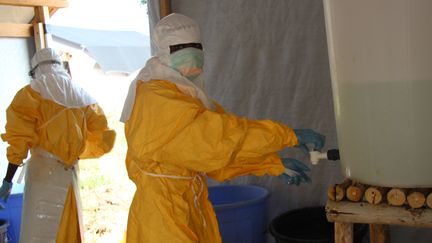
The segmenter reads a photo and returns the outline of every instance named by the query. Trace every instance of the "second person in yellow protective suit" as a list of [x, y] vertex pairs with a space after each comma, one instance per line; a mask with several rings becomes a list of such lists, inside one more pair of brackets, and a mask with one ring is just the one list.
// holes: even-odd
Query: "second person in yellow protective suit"
[[197, 23], [184, 15], [172, 14], [163, 18], [155, 27], [153, 34], [153, 40], [157, 47], [157, 54], [149, 60], [132, 83], [125, 104], [121, 120], [125, 123], [125, 133], [128, 145], [126, 164], [129, 176], [137, 188], [130, 208], [126, 238], [128, 243], [143, 242], [182, 243], [191, 242], [214, 243], [221, 242], [216, 216], [208, 197], [206, 176], [221, 181], [243, 175], [269, 175], [278, 176], [291, 183], [293, 178], [307, 178], [301, 168], [290, 163], [283, 163], [277, 152], [287, 147], [291, 147], [311, 142], [319, 149], [324, 145], [324, 137], [310, 130], [294, 130], [283, 124], [268, 120], [251, 120], [228, 113], [219, 105], [211, 100], [205, 92], [202, 72], [203, 64], [203, 54], [199, 29]]
[[31, 157], [25, 164], [26, 175], [20, 238], [20, 242], [44, 243], [48, 242], [67, 243], [75, 243], [82, 242], [82, 229], [77, 172], [78, 159], [97, 158], [110, 151], [113, 146], [115, 138], [115, 132], [109, 129], [105, 115], [95, 100], [82, 89], [72, 82], [71, 78], [62, 65], [60, 57], [53, 49], [47, 48], [39, 51], [34, 55], [31, 61], [33, 77], [30, 84], [19, 90], [7, 110], [6, 133], [1, 136], [4, 141], [8, 142], [7, 155], [9, 162], [7, 173], [0, 191], [0, 196], [6, 200], [12, 187], [12, 179], [19, 165], [23, 164], [30, 150]]

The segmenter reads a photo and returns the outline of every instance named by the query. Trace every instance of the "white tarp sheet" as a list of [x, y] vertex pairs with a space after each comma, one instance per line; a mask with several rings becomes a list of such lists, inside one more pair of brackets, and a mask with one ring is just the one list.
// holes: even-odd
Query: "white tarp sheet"
[[131, 73], [143, 67], [146, 61], [150, 56], [150, 42], [149, 37], [138, 32], [132, 31], [119, 31], [97, 30], [77, 28], [50, 25], [46, 25], [48, 33], [53, 35], [54, 40], [72, 43], [88, 51], [91, 57], [93, 57], [105, 72], [113, 71]]

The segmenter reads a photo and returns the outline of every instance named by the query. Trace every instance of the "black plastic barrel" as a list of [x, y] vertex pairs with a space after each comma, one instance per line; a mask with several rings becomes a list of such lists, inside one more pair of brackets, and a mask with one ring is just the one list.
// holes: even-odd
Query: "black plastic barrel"
[[[324, 207], [312, 207], [308, 208], [303, 208], [285, 212], [271, 221], [269, 229], [271, 233], [276, 240], [277, 243], [330, 243], [334, 242], [334, 223], [329, 222], [327, 221]], [[361, 242], [367, 230], [367, 226], [363, 224], [354, 224], [354, 242]]]

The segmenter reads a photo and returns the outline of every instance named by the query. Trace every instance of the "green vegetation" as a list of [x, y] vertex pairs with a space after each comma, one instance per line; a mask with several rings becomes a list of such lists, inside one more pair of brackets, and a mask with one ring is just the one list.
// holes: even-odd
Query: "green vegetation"
[[109, 185], [111, 184], [111, 180], [108, 178], [102, 175], [96, 175], [98, 176], [94, 176], [83, 179], [80, 180], [80, 189], [83, 190], [92, 190], [96, 188], [104, 186]]

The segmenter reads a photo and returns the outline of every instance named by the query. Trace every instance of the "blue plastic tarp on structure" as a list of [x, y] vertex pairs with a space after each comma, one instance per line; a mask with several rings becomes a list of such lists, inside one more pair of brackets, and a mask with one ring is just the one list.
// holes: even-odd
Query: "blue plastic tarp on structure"
[[99, 30], [47, 25], [46, 28], [47, 32], [52, 35], [54, 40], [59, 40], [68, 43], [74, 44], [86, 50], [92, 58], [94, 58], [101, 67], [103, 71], [108, 72], [114, 71], [131, 73], [143, 67], [151, 55], [150, 44], [150, 40], [148, 36], [134, 31], [121, 31]]

